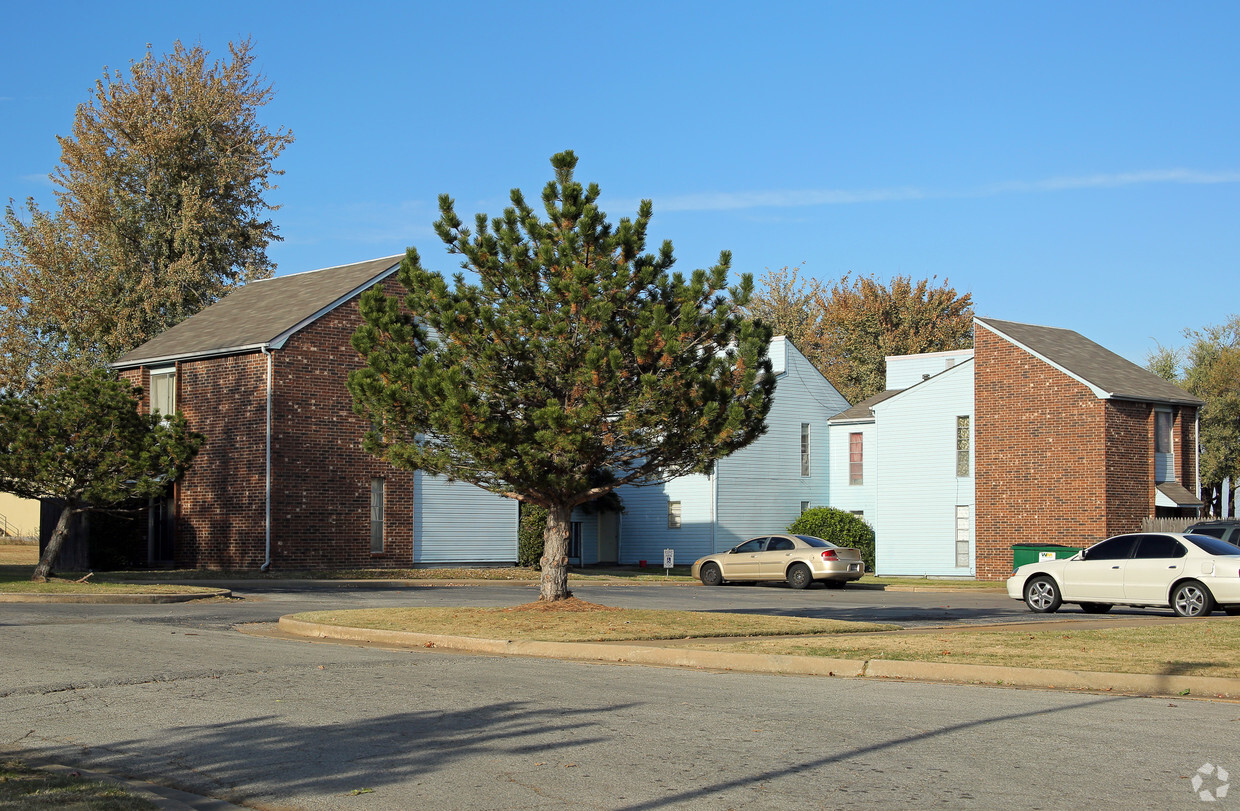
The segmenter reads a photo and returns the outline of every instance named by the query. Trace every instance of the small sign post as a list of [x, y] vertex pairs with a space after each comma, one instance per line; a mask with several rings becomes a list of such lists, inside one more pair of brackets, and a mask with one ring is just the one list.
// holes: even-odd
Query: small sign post
[[670, 569], [674, 567], [674, 562], [675, 550], [672, 548], [665, 548], [663, 551], [663, 563], [665, 570], [665, 577], [670, 576]]

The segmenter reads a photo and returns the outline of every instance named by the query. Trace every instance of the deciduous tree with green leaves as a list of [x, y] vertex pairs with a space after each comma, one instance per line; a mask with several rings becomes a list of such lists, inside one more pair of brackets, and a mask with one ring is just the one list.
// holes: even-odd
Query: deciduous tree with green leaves
[[727, 288], [730, 255], [724, 251], [714, 268], [674, 274], [672, 243], [664, 242], [657, 254], [644, 252], [652, 204], [642, 200], [636, 217], [611, 225], [597, 205], [600, 188], [575, 181], [576, 156], [569, 150], [551, 158], [556, 175], [543, 190], [544, 221], [514, 188], [502, 217], [477, 216], [471, 229], [458, 218], [451, 198], [441, 194], [437, 235], [479, 280], [473, 285], [459, 272], [450, 287], [441, 274], [424, 269], [417, 252], [410, 248], [397, 275], [407, 293], [390, 297], [377, 287], [361, 297], [364, 322], [352, 341], [366, 363], [348, 379], [358, 412], [372, 421], [364, 446], [397, 467], [445, 475], [548, 510], [539, 599], [566, 599], [571, 509], [626, 484], [654, 484], [683, 474], [708, 472], [717, 459], [747, 445], [763, 433], [774, 385], [767, 353], [771, 329], [742, 315], [753, 288], [749, 275]]
[[139, 412], [142, 389], [119, 379], [109, 370], [95, 369], [80, 373], [57, 375], [43, 393], [0, 393], [0, 491], [31, 499], [54, 499], [63, 503], [61, 514], [31, 578], [44, 581], [52, 571], [75, 514], [107, 508], [128, 500], [161, 495], [189, 467], [204, 437], [189, 430], [182, 415], [167, 417]]
[[886, 356], [971, 348], [972, 344], [972, 294], [960, 294], [945, 281], [941, 286], [932, 286], [933, 278], [913, 282], [909, 276], [896, 276], [887, 285], [873, 277], [852, 278], [849, 274], [828, 286], [812, 278], [798, 278], [799, 267], [789, 272], [787, 268], [766, 274], [747, 311], [771, 324], [777, 333], [786, 334], [848, 401], [854, 404], [884, 390]]
[[895, 276], [887, 286], [873, 277], [845, 277], [819, 293], [823, 328], [814, 351], [822, 372], [849, 402], [856, 403], [885, 390], [885, 358], [889, 356], [970, 348], [973, 344], [971, 293], [960, 294], [945, 281], [939, 286], [931, 287], [932, 278], [914, 282], [908, 276]]
[[61, 159], [51, 178], [56, 187], [57, 210], [45, 213], [32, 198], [19, 208], [10, 200], [6, 208], [0, 260], [0, 375], [10, 386], [41, 372], [111, 360], [209, 305], [236, 286], [272, 275], [273, 267], [265, 247], [279, 236], [267, 213], [276, 208], [264, 198], [279, 172], [271, 164], [294, 137], [286, 130], [271, 131], [257, 120], [257, 111], [272, 98], [272, 87], [253, 71], [254, 54], [249, 40], [230, 46], [231, 59], [211, 62], [202, 46], [187, 48], [177, 41], [172, 52], [158, 58], [150, 51], [125, 74], [105, 70], [88, 101], [78, 107], [71, 135], [60, 137]]

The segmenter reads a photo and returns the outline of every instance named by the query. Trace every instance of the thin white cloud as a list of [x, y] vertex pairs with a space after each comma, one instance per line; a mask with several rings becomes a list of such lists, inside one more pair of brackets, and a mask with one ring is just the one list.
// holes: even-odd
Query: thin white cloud
[[27, 174], [19, 176], [20, 181], [49, 187], [53, 185], [51, 175], [44, 173], [42, 174]]
[[[1170, 169], [1108, 174], [1097, 174], [1073, 177], [1055, 177], [1034, 181], [1011, 181], [960, 190], [901, 187], [870, 189], [836, 189], [776, 190], [741, 192], [710, 192], [664, 197], [657, 200], [659, 211], [677, 211], [737, 210], [759, 208], [780, 208], [954, 198], [969, 198], [1096, 188], [1112, 188], [1163, 183], [1188, 184], [1223, 184], [1240, 182], [1240, 171], [1208, 172], [1184, 169]], [[636, 208], [636, 201], [623, 201], [618, 208]]]

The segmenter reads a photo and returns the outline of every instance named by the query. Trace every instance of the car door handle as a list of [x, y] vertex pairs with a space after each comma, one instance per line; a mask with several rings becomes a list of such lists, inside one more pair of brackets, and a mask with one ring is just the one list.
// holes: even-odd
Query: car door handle
[[1118, 569], [1121, 567], [1117, 565], [1112, 567], [1114, 569]]

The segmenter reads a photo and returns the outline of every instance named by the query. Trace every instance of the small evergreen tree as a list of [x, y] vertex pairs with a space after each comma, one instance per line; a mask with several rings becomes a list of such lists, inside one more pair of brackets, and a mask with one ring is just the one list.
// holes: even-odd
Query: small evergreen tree
[[58, 500], [64, 504], [61, 514], [31, 578], [43, 582], [51, 573], [75, 514], [110, 507], [131, 498], [160, 496], [190, 465], [204, 437], [189, 430], [181, 414], [167, 418], [139, 412], [142, 389], [116, 378], [110, 371], [96, 369], [80, 374], [56, 376], [47, 390], [39, 394], [0, 393], [0, 490], [25, 498]]
[[539, 218], [518, 189], [511, 192], [512, 206], [492, 221], [480, 213], [470, 229], [457, 217], [451, 197], [441, 194], [436, 233], [480, 280], [475, 286], [458, 273], [451, 288], [441, 274], [423, 269], [418, 253], [410, 248], [397, 276], [408, 293], [390, 298], [378, 286], [361, 297], [363, 324], [352, 341], [366, 363], [348, 379], [357, 410], [372, 422], [364, 446], [397, 467], [442, 474], [548, 510], [539, 599], [565, 599], [571, 510], [625, 484], [652, 484], [690, 473], [708, 471], [717, 459], [749, 444], [763, 433], [775, 382], [767, 356], [770, 329], [742, 315], [752, 290], [751, 276], [726, 289], [731, 255], [722, 252], [718, 265], [686, 277], [674, 272], [671, 242], [664, 242], [657, 255], [644, 252], [652, 204], [642, 200], [636, 217], [611, 225], [597, 205], [600, 188], [575, 181], [576, 155], [565, 151], [552, 157], [555, 177], [542, 192], [546, 221]]
[[810, 535], [824, 539], [838, 546], [858, 549], [865, 563], [867, 571], [873, 573], [875, 569], [875, 534], [873, 528], [861, 518], [848, 512], [834, 508], [824, 507], [815, 507], [805, 511], [801, 516], [788, 527], [787, 531], [794, 534]]

